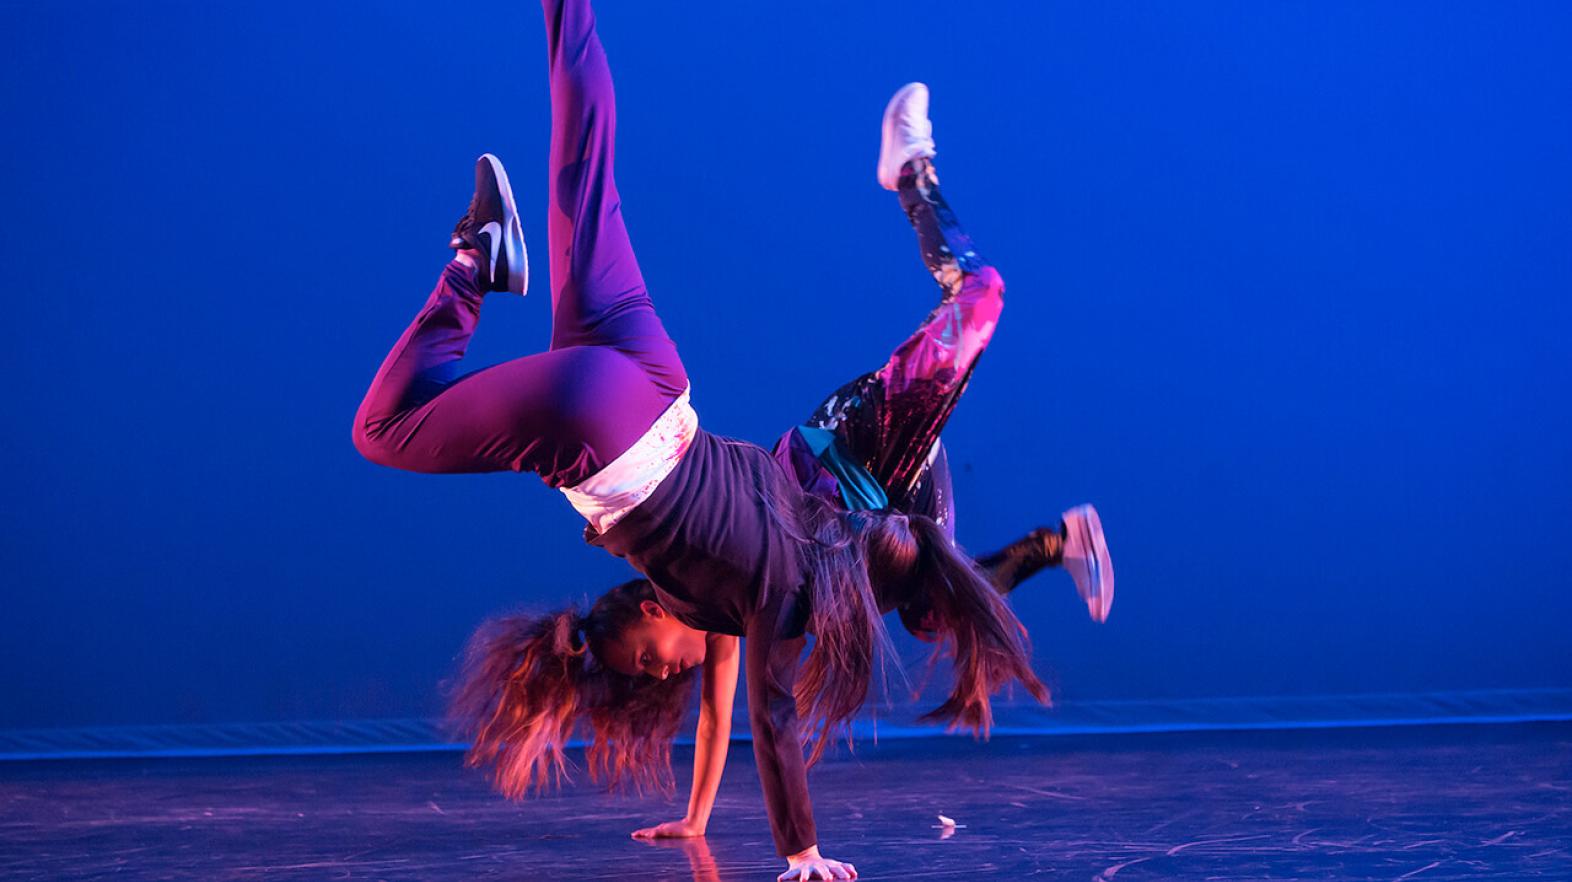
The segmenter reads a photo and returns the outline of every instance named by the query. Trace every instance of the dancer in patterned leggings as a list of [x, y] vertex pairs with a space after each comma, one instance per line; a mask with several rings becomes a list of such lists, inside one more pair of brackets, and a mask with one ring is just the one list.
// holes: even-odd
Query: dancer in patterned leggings
[[[745, 659], [755, 751], [778, 850], [789, 862], [783, 878], [853, 878], [854, 867], [820, 855], [806, 783], [801, 731], [811, 732], [815, 756], [862, 704], [886, 637], [881, 610], [922, 606], [955, 663], [955, 688], [934, 718], [984, 731], [991, 721], [990, 695], [1013, 679], [1043, 701], [1047, 691], [1032, 671], [1024, 630], [995, 589], [934, 519], [895, 510], [849, 511], [803, 489], [767, 450], [700, 429], [682, 362], [656, 315], [629, 244], [612, 172], [615, 111], [610, 75], [587, 0], [545, 0], [553, 112], [548, 233], [554, 322], [550, 350], [466, 373], [459, 368], [487, 291], [525, 292], [527, 273], [522, 234], [506, 172], [489, 154], [477, 164], [477, 194], [451, 240], [457, 253], [420, 312], [384, 361], [356, 415], [353, 442], [372, 462], [420, 472], [535, 471], [585, 515], [587, 541], [627, 560], [645, 575], [666, 630], [656, 651], [625, 657], [625, 630], [605, 616], [559, 616], [496, 670], [484, 652], [471, 660], [524, 695], [486, 708], [506, 736], [490, 740], [503, 790], [519, 792], [562, 770], [562, 749], [580, 715], [587, 715], [598, 736], [590, 761], [613, 778], [647, 772], [651, 755], [637, 720], [666, 718], [634, 675], [660, 662], [669, 675], [703, 664], [710, 645], [747, 635]], [[981, 347], [935, 347], [932, 400], [954, 402]], [[997, 272], [981, 263], [961, 268], [956, 290], [996, 318], [1003, 285]], [[915, 186], [926, 158], [916, 149], [896, 167]], [[800, 664], [808, 632], [816, 639]]]

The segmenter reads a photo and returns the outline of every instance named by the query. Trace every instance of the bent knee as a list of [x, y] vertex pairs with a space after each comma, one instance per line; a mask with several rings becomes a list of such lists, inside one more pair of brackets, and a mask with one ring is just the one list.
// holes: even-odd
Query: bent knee
[[387, 441], [384, 433], [376, 432], [371, 429], [365, 419], [357, 415], [352, 427], [351, 440], [356, 450], [363, 458], [377, 465], [396, 467], [394, 460], [396, 451]]
[[977, 296], [995, 300], [1002, 301], [1005, 288], [1004, 282], [999, 272], [992, 265], [985, 265], [973, 272], [967, 273], [964, 284], [967, 289], [976, 292]]
[[977, 271], [966, 276], [960, 298], [963, 303], [968, 334], [984, 344], [990, 338], [1001, 315], [1004, 303], [1004, 282], [999, 273], [991, 266], [983, 266]]
[[364, 458], [374, 463], [385, 464], [378, 461], [382, 450], [380, 446], [366, 431], [358, 421], [353, 427], [351, 440], [358, 453]]

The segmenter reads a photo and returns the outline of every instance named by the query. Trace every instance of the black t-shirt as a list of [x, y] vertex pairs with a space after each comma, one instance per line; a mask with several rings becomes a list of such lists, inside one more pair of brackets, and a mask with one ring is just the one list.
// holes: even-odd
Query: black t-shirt
[[700, 428], [682, 459], [650, 496], [603, 534], [586, 528], [586, 541], [628, 561], [652, 581], [663, 607], [691, 628], [746, 637], [745, 667], [754, 749], [776, 845], [782, 855], [797, 853], [817, 843], [793, 693], [809, 610], [802, 559], [803, 540], [795, 526], [795, 512], [802, 492], [769, 453], [755, 444], [716, 436]]

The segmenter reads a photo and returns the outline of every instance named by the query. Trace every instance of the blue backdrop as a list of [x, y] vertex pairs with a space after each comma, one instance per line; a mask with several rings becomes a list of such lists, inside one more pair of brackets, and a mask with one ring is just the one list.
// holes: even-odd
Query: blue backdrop
[[[946, 196], [1009, 284], [1004, 322], [949, 430], [965, 545], [982, 551], [1087, 500], [1101, 507], [1120, 577], [1112, 621], [1091, 625], [1062, 575], [1042, 575], [1016, 597], [1066, 711], [1080, 702], [1241, 699], [1243, 705], [1334, 695], [1429, 695], [1572, 687], [1572, 358], [1572, 9], [1564, 4], [1431, 4], [649, 3], [604, 0], [598, 10], [620, 97], [619, 178], [630, 228], [653, 294], [693, 376], [695, 405], [709, 429], [767, 443], [841, 381], [880, 362], [936, 298], [895, 198], [874, 183], [879, 114], [896, 86], [929, 81]], [[6, 3], [0, 85], [5, 311], [0, 729], [430, 717], [466, 633], [487, 613], [590, 597], [629, 570], [579, 540], [580, 519], [533, 475], [422, 476], [372, 466], [350, 446], [350, 419], [371, 376], [434, 282], [482, 150], [508, 161], [536, 259], [536, 291], [522, 302], [492, 297], [470, 358], [485, 364], [544, 348], [548, 333], [543, 216], [547, 112], [540, 13], [533, 4]]]

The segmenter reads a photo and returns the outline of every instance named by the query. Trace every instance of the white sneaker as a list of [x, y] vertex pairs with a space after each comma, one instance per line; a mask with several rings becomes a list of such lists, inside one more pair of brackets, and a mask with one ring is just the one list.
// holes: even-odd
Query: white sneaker
[[1072, 578], [1079, 594], [1086, 603], [1091, 617], [1096, 622], [1106, 622], [1113, 601], [1114, 591], [1114, 573], [1098, 513], [1092, 505], [1087, 504], [1070, 509], [1062, 515], [1065, 531], [1062, 565]]
[[916, 157], [933, 158], [936, 153], [931, 123], [928, 117], [929, 93], [925, 84], [913, 81], [899, 89], [887, 105], [883, 119], [881, 148], [877, 171], [878, 180], [885, 189], [896, 190], [900, 170], [905, 163]]

